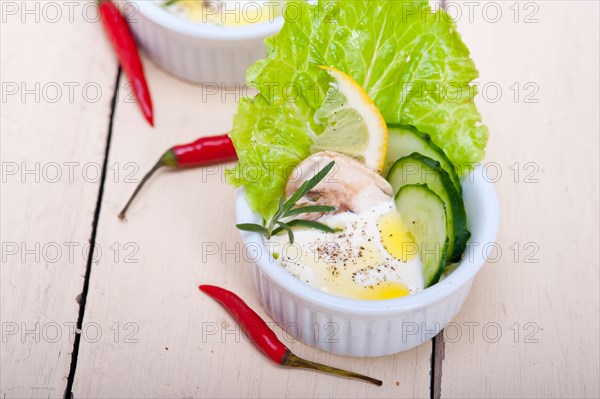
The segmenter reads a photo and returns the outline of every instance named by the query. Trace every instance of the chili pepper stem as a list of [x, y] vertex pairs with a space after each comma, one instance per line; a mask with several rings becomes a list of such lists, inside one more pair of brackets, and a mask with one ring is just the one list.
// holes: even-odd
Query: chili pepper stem
[[143, 177], [121, 212], [118, 214], [119, 219], [124, 220], [126, 216], [126, 213], [131, 204], [141, 190], [142, 188], [152, 175], [160, 168], [164, 166], [177, 166], [177, 161], [173, 154], [172, 150], [168, 150]]
[[288, 350], [280, 364], [285, 366], [310, 369], [320, 371], [327, 373], [351, 378], [360, 379], [369, 382], [378, 386], [382, 386], [382, 381], [364, 375], [332, 367], [306, 360], [297, 356]]

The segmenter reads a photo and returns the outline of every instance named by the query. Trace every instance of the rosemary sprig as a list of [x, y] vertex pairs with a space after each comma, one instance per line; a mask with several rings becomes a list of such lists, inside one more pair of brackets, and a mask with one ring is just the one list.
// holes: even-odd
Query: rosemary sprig
[[286, 231], [291, 244], [295, 243], [292, 227], [296, 226], [313, 228], [327, 232], [335, 232], [328, 226], [320, 222], [298, 219], [291, 220], [283, 222], [283, 219], [305, 213], [312, 213], [319, 212], [323, 213], [335, 211], [336, 207], [332, 206], [318, 205], [314, 205], [294, 208], [297, 202], [325, 178], [336, 162], [332, 161], [326, 165], [323, 169], [310, 179], [305, 181], [291, 197], [286, 202], [282, 196], [279, 201], [278, 210], [266, 226], [252, 223], [237, 224], [236, 227], [241, 230], [260, 233], [268, 239], [273, 235]]
[[[332, 233], [336, 231], [328, 226], [322, 223], [314, 221], [308, 220], [296, 219], [286, 223], [288, 227], [292, 227], [296, 226], [312, 228]], [[279, 233], [285, 229], [281, 226], [272, 231], [271, 235], [275, 235]]]
[[164, 3], [165, 8], [166, 7], [167, 7], [181, 0], [169, 0]]

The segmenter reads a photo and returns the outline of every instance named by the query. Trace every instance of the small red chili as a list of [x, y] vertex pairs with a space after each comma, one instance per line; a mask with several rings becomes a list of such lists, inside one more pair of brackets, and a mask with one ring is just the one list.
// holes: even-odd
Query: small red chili
[[200, 285], [199, 289], [220, 303], [233, 317], [252, 341], [265, 355], [278, 364], [291, 367], [311, 369], [346, 377], [360, 379], [381, 386], [382, 381], [356, 373], [335, 368], [310, 361], [301, 358], [292, 353], [277, 337], [273, 331], [260, 317], [257, 313], [253, 310], [238, 296], [232, 292], [216, 286], [208, 285]]
[[144, 116], [151, 126], [154, 126], [153, 117], [153, 108], [149, 90], [144, 74], [142, 63], [138, 51], [137, 46], [125, 19], [112, 1], [108, 0], [97, 0], [101, 20], [119, 60], [120, 64], [131, 83], [133, 92], [142, 111]]
[[217, 163], [232, 161], [237, 159], [237, 155], [232, 142], [228, 135], [224, 134], [219, 136], [203, 137], [191, 143], [174, 146], [165, 152], [151, 169], [142, 179], [127, 203], [119, 215], [119, 219], [124, 219], [127, 211], [132, 202], [149, 178], [153, 175], [155, 171], [164, 166], [177, 168], [188, 167], [194, 167]]

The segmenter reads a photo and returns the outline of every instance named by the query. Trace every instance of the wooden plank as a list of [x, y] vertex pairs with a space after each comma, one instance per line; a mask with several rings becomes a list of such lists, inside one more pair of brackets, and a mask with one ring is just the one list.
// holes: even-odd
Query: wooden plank
[[83, 15], [85, 3], [32, 1], [22, 2], [2, 2], [1, 49], [2, 110], [0, 118], [2, 171], [1, 219], [2, 266], [0, 273], [2, 339], [0, 343], [1, 361], [0, 397], [62, 397], [67, 384], [79, 307], [77, 299], [82, 290], [93, 218], [98, 194], [100, 166], [103, 162], [110, 107], [117, 70], [117, 64], [99, 25]]
[[[469, 299], [453, 325], [446, 329], [446, 349], [442, 380], [441, 397], [598, 397], [599, 349], [598, 197], [598, 87], [599, 11], [597, 1], [537, 1], [533, 2], [490, 2], [486, 18], [482, 13], [487, 3], [478, 3], [472, 24], [467, 18], [466, 5], [460, 4], [464, 13], [458, 25], [481, 71], [480, 87], [488, 86], [487, 98], [479, 97], [479, 104], [490, 133], [487, 161], [491, 179], [501, 170], [497, 185], [501, 209], [501, 227], [497, 243], [503, 254], [495, 261], [487, 265], [476, 279]], [[495, 24], [493, 10], [500, 6], [502, 16]], [[496, 100], [494, 86], [502, 89], [502, 96]], [[515, 6], [520, 12], [516, 23]], [[519, 86], [519, 99], [514, 98]]]
[[[223, 182], [221, 168], [157, 173], [133, 206], [126, 222], [121, 222], [116, 216], [134, 188], [134, 184], [108, 178], [98, 228], [98, 242], [101, 247], [111, 247], [120, 249], [119, 259], [102, 258], [93, 270], [84, 325], [99, 325], [103, 333], [98, 342], [83, 339], [73, 389], [75, 397], [139, 397], [333, 397], [428, 397], [431, 344], [399, 355], [370, 359], [340, 357], [318, 351], [298, 342], [289, 342], [293, 351], [310, 359], [378, 376], [385, 381], [382, 388], [306, 371], [283, 369], [273, 364], [244, 339], [228, 315], [209, 298], [200, 294], [197, 287], [200, 283], [213, 283], [231, 288], [269, 321], [254, 292], [250, 265], [242, 255], [239, 235], [235, 228], [234, 189]], [[209, 89], [190, 85], [175, 79], [146, 61], [148, 75], [156, 106], [156, 128], [152, 130], [136, 116], [140, 113], [133, 104], [119, 103], [108, 163], [124, 165], [130, 161], [138, 166], [137, 179], [154, 163], [160, 154], [175, 143], [189, 142], [199, 136], [228, 131], [236, 105], [236, 93], [228, 91], [206, 96]], [[206, 245], [217, 245], [218, 255], [210, 255]]]

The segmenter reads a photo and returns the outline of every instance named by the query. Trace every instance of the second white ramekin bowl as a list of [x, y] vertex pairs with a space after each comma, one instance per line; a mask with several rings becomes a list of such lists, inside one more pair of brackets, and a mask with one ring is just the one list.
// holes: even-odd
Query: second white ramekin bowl
[[219, 87], [234, 87], [245, 84], [245, 76], [247, 68], [256, 61], [266, 56], [266, 50], [263, 42], [265, 38], [279, 32], [283, 23], [283, 18], [279, 16], [270, 21], [242, 26], [230, 27], [199, 23], [189, 21], [166, 10], [154, 1], [144, 0], [129, 0], [133, 7], [125, 13], [134, 36], [145, 53], [160, 66], [177, 77], [196, 83], [205, 84], [215, 84]]
[[[468, 227], [472, 234], [464, 257], [454, 272], [438, 283], [415, 295], [389, 300], [369, 301], [344, 298], [325, 293], [304, 283], [286, 271], [270, 256], [263, 239], [258, 233], [242, 232], [246, 253], [252, 256], [255, 287], [261, 302], [273, 319], [290, 335], [305, 343], [328, 352], [351, 356], [382, 356], [412, 349], [437, 335], [459, 312], [468, 294], [474, 278], [486, 261], [486, 252], [495, 241], [499, 222], [499, 213], [496, 192], [493, 184], [487, 181], [482, 168], [476, 168], [463, 181], [463, 194], [468, 220]], [[247, 203], [244, 189], [239, 189], [237, 200], [237, 223], [261, 223], [260, 216], [252, 211]]]

